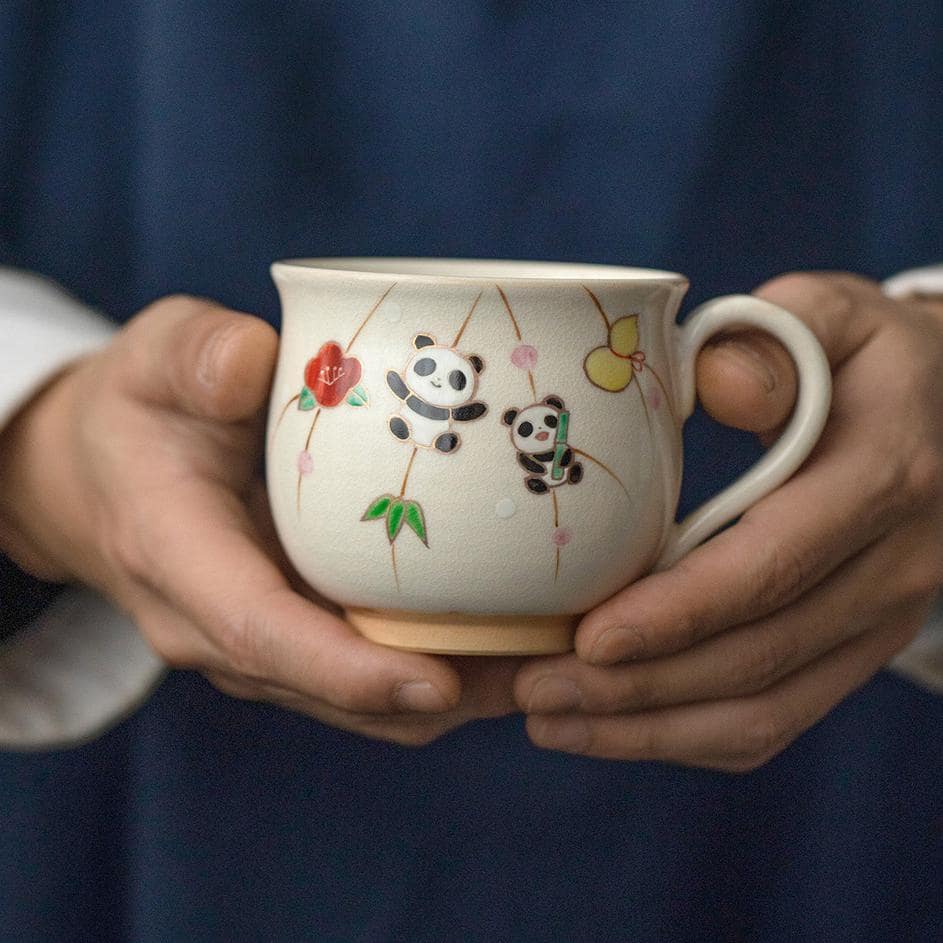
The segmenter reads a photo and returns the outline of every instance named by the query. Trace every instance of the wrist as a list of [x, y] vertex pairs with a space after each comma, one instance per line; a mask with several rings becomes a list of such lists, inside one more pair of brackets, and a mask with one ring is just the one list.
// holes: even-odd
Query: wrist
[[64, 511], [73, 516], [81, 504], [76, 494], [77, 484], [71, 467], [69, 441], [73, 376], [78, 367], [77, 362], [57, 375], [22, 406], [0, 431], [0, 550], [28, 573], [48, 582], [67, 582], [77, 578], [77, 569], [69, 562], [78, 548], [75, 541], [76, 531]]

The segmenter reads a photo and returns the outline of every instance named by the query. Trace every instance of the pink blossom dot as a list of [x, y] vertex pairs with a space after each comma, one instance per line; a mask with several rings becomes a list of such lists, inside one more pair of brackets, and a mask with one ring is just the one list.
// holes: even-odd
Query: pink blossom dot
[[305, 475], [309, 475], [313, 470], [314, 465], [313, 458], [310, 452], [306, 451], [303, 451], [299, 453], [297, 461], [297, 467], [300, 474]]
[[538, 356], [536, 348], [525, 344], [521, 344], [514, 349], [511, 354], [511, 360], [514, 365], [523, 370], [532, 371], [536, 365]]
[[554, 529], [551, 539], [553, 544], [557, 547], [562, 547], [567, 545], [572, 539], [572, 533], [568, 528], [562, 527], [558, 527]]
[[656, 388], [649, 393], [648, 399], [651, 406], [656, 411], [660, 406], [662, 401], [660, 391]]

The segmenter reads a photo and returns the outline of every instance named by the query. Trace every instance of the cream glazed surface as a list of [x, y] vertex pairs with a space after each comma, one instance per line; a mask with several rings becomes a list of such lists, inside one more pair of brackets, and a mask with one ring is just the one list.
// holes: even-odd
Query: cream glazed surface
[[[271, 399], [266, 468], [273, 514], [283, 546], [299, 572], [317, 590], [345, 607], [388, 612], [523, 617], [573, 616], [588, 609], [735, 515], [805, 457], [818, 434], [828, 403], [828, 373], [798, 321], [765, 301], [737, 296], [709, 303], [681, 330], [674, 319], [687, 285], [682, 276], [645, 270], [559, 264], [390, 259], [280, 262], [272, 268], [283, 305], [282, 339]], [[781, 441], [754, 470], [704, 508], [706, 519], [673, 524], [682, 471], [681, 425], [693, 408], [693, 363], [697, 350], [711, 333], [733, 324], [759, 324], [781, 337], [800, 363], [807, 400]]]

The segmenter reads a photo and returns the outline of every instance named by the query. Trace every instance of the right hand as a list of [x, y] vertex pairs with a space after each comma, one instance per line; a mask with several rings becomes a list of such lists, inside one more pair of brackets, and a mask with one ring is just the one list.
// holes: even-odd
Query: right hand
[[27, 405], [0, 436], [0, 549], [37, 576], [50, 580], [81, 582], [100, 590], [131, 615], [150, 645], [172, 666], [198, 669], [223, 691], [237, 697], [273, 702], [345, 729], [406, 744], [422, 744], [474, 717], [497, 716], [516, 710], [510, 688], [519, 659], [448, 659], [387, 649], [361, 638], [324, 600], [313, 600], [279, 550], [260, 474], [266, 400], [276, 359], [277, 336], [265, 322], [191, 297], [172, 296], [152, 304], [129, 323], [104, 350], [73, 365]]

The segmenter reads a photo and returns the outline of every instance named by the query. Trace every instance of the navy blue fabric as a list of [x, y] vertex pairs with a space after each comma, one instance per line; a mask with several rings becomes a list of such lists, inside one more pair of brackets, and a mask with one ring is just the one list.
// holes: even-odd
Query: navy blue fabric
[[[385, 254], [534, 257], [656, 265], [691, 275], [693, 300], [739, 290], [791, 268], [846, 268], [877, 276], [943, 258], [943, 6], [935, 1], [716, 0], [713, 4], [470, 0], [223, 2], [217, 0], [10, 0], [0, 5], [0, 261], [43, 271], [119, 321], [164, 292], [192, 290], [278, 322], [269, 261], [295, 255]], [[539, 752], [528, 746], [518, 718], [473, 725], [421, 751], [373, 743], [270, 708], [230, 702], [194, 676], [175, 675], [143, 711], [101, 740], [69, 753], [0, 757], [0, 927], [16, 941], [131, 939], [136, 941], [335, 940], [931, 941], [943, 936], [943, 706], [903, 682], [881, 675], [767, 768], [741, 779], [652, 765], [605, 763]], [[690, 508], [752, 459], [756, 445], [697, 416], [686, 431], [688, 466], [682, 504]]]

